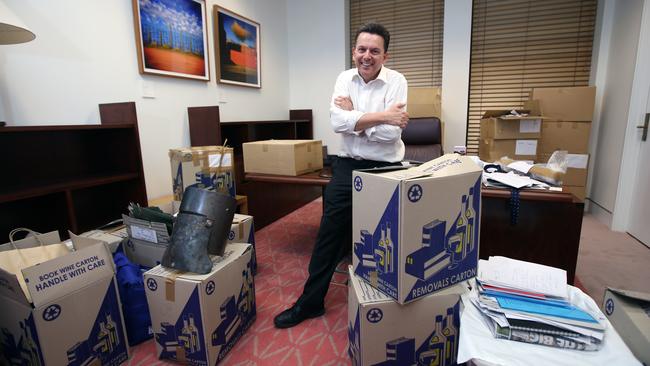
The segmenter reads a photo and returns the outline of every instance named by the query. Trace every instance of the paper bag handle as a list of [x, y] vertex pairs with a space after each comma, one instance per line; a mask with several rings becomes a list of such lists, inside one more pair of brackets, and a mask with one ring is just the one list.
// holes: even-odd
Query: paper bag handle
[[12, 230], [9, 234], [9, 238], [11, 246], [16, 250], [20, 257], [23, 262], [23, 266], [27, 264], [27, 262], [20, 249], [15, 245], [13, 236], [18, 233], [23, 231], [28, 232], [28, 233], [33, 235], [42, 248], [44, 245], [39, 236], [41, 234], [39, 233], [27, 228], [17, 228]]

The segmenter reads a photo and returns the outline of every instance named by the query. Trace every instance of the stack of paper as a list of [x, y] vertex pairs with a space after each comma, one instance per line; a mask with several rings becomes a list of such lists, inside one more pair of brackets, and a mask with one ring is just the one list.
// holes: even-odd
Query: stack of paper
[[478, 295], [471, 299], [495, 337], [562, 348], [593, 351], [601, 348], [606, 324], [604, 315], [600, 312], [596, 313], [579, 307], [569, 301], [565, 270], [503, 257], [490, 257], [488, 261], [480, 260], [477, 279]]

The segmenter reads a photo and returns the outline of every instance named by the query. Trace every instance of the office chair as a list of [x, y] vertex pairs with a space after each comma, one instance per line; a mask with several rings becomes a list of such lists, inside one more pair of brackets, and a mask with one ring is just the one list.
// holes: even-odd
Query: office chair
[[410, 119], [408, 125], [402, 132], [401, 138], [405, 145], [405, 155], [404, 160], [415, 162], [425, 162], [436, 158], [443, 155], [442, 140], [442, 127], [440, 119], [436, 117], [424, 117], [422, 118], [414, 118]]

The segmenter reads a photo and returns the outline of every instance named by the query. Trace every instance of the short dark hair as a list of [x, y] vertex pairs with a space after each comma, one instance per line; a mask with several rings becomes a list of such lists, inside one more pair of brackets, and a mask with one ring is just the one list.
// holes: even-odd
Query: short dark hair
[[388, 30], [382, 25], [378, 23], [374, 23], [370, 22], [363, 25], [359, 28], [356, 34], [355, 39], [355, 45], [358, 38], [361, 33], [367, 33], [374, 34], [378, 35], [382, 37], [384, 41], [384, 52], [387, 52], [389, 44], [390, 38], [390, 34]]

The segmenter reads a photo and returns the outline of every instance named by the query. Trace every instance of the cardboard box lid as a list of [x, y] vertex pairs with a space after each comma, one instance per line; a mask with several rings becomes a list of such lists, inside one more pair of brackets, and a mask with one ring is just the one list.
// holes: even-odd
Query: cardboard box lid
[[607, 290], [620, 295], [628, 298], [645, 302], [650, 302], [650, 293], [647, 293], [635, 291], [608, 287]]
[[546, 118], [537, 113], [533, 114], [533, 111], [525, 110], [517, 110], [518, 113], [526, 113], [528, 114], [525, 116], [510, 115], [510, 110], [487, 110], [484, 114], [482, 118], [483, 119], [493, 118], [497, 118], [503, 120], [525, 120], [542, 119]]
[[431, 177], [436, 178], [461, 174], [472, 173], [482, 173], [482, 169], [469, 157], [453, 153], [451, 154], [446, 154], [440, 157], [417, 166], [406, 169], [392, 171], [376, 174], [382, 176], [392, 179], [401, 180], [399, 181], [425, 177]]
[[322, 144], [321, 140], [262, 140], [258, 141], [247, 142], [242, 145], [262, 145], [289, 146], [293, 146], [307, 144], [320, 143]]
[[146, 272], [145, 275], [149, 275], [167, 278], [177, 280], [182, 280], [200, 283], [210, 278], [217, 272], [235, 261], [247, 251], [251, 251], [252, 245], [245, 243], [229, 243], [226, 247], [223, 257], [215, 256], [211, 256], [213, 263], [212, 270], [206, 274], [198, 274], [190, 272], [186, 272], [166, 267], [159, 265]]
[[96, 243], [85, 248], [22, 270], [34, 307], [36, 307], [71, 293], [77, 290], [90, 285], [98, 280], [114, 275], [114, 266], [112, 256], [103, 242], [89, 238], [83, 238], [87, 240], [95, 240]]

